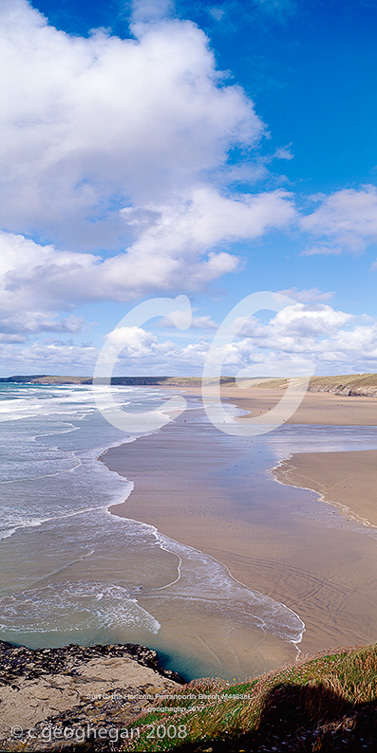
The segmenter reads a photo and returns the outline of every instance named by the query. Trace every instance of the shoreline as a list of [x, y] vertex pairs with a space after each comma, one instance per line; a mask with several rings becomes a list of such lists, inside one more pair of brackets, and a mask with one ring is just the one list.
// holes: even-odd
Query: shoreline
[[[207, 554], [227, 567], [233, 577], [252, 590], [269, 596], [293, 610], [307, 624], [300, 649], [305, 654], [344, 644], [371, 642], [376, 636], [370, 603], [376, 601], [377, 593], [371, 582], [377, 563], [376, 543], [363, 535], [344, 518], [319, 500], [310, 500], [314, 493], [279, 484], [284, 505], [295, 503], [287, 517], [275, 510], [274, 524], [266, 520], [264, 509], [257, 510], [257, 520], [251, 519], [243, 505], [250, 488], [236, 468], [247, 469], [246, 458], [238, 449], [231, 452], [232, 483], [222, 475], [223, 488], [216, 486], [218, 461], [212, 445], [206, 444], [203, 455], [197, 454], [195, 463], [203, 465], [207, 453], [205, 474], [197, 474], [192, 494], [188, 495], [182, 480], [174, 488], [174, 467], [169, 475], [160, 470], [172, 459], [171, 449], [178, 440], [179, 420], [155, 434], [141, 439], [115, 452], [107, 451], [105, 464], [134, 482], [134, 490], [125, 503], [108, 508], [111, 514], [135, 519], [156, 527], [164, 535]], [[268, 640], [263, 639], [258, 659], [267, 670], [292, 659], [277, 645], [269, 656]], [[322, 400], [322, 417], [328, 426], [328, 395], [314, 393], [315, 404]], [[360, 580], [360, 593], [357, 587], [349, 588], [349, 562], [359, 563], [352, 575]], [[186, 443], [188, 458], [180, 468], [186, 481], [194, 445]], [[314, 509], [314, 517], [303, 517], [298, 509], [303, 499]], [[227, 390], [224, 396], [243, 409], [247, 409], [246, 398], [241, 405]], [[349, 411], [346, 416], [338, 411], [338, 425], [348, 425]], [[348, 601], [350, 605], [340, 613], [337, 604]], [[369, 417], [368, 426], [377, 424], [377, 418]], [[356, 426], [355, 406], [349, 405]], [[322, 559], [311, 552], [323, 549]], [[198, 390], [189, 390], [185, 393], [198, 395]], [[319, 592], [317, 597], [310, 599], [310, 594]], [[334, 528], [338, 531], [334, 546]], [[250, 650], [259, 645], [256, 639]], [[151, 477], [145, 484], [145, 473]], [[346, 398], [352, 402], [361, 398]], [[150, 468], [150, 458], [156, 459]], [[237, 508], [237, 515], [233, 515], [233, 508]]]
[[[375, 510], [370, 503], [364, 509], [374, 522], [352, 509], [355, 497], [361, 486], [368, 486], [369, 498], [377, 487], [377, 454], [377, 450], [350, 450], [339, 452], [335, 451], [292, 453], [287, 457], [281, 459], [269, 471], [277, 483], [316, 493], [320, 501], [333, 507], [350, 521], [377, 530], [377, 492]], [[307, 392], [298, 410], [285, 422], [289, 424], [348, 426], [377, 426], [377, 404], [376, 395], [358, 394], [343, 395], [335, 392], [318, 391]], [[225, 385], [221, 389], [222, 398], [246, 412], [238, 420], [260, 413], [270, 409], [282, 397], [282, 388], [254, 387], [247, 388], [247, 395], [242, 394], [243, 390], [233, 386]], [[350, 486], [350, 492], [340, 483], [346, 473], [349, 481], [350, 453], [352, 454], [353, 477], [357, 476], [357, 482]], [[328, 483], [323, 482], [324, 473], [333, 462], [336, 466], [336, 480]], [[201, 387], [191, 386], [185, 390], [192, 395], [200, 395]], [[342, 503], [339, 499], [340, 494], [346, 496], [348, 504]], [[334, 424], [334, 415], [329, 415], [335, 408], [339, 408]], [[365, 484], [365, 472], [370, 475]], [[315, 421], [311, 412], [316, 409]], [[304, 475], [309, 471], [312, 476]], [[337, 490], [333, 489], [336, 483]]]
[[[377, 450], [354, 450], [345, 452], [307, 453], [295, 453], [280, 462], [270, 471], [277, 482], [289, 486], [315, 492], [321, 501], [332, 506], [342, 514], [348, 520], [372, 529], [377, 529], [377, 496], [375, 492], [377, 481]], [[359, 496], [359, 512], [356, 508], [355, 499], [356, 492]]]
[[[208, 625], [203, 627], [200, 613], [187, 616], [191, 621], [191, 631], [195, 634], [197, 641], [196, 647], [205, 665], [210, 653], [219, 667], [216, 675], [228, 679], [233, 679], [236, 674], [242, 679], [276, 668], [295, 659], [301, 653], [300, 644], [306, 628], [296, 610], [273, 595], [269, 595], [243, 580], [233, 569], [226, 558], [218, 557], [214, 550], [191, 538], [166, 529], [166, 526], [140, 509], [139, 504], [140, 485], [141, 477], [144, 483], [142, 493], [150, 495], [157, 477], [148, 467], [148, 475], [144, 473], [143, 462], [135, 480], [135, 465], [133, 461], [131, 473], [119, 467], [119, 460], [131, 451], [135, 461], [141, 452], [146, 453], [149, 462], [163, 439], [168, 446], [175, 441], [170, 432], [179, 424], [180, 418], [173, 424], [165, 426], [157, 432], [144, 437], [140, 437], [134, 442], [108, 449], [101, 457], [102, 462], [111, 470], [125, 476], [135, 486], [125, 502], [108, 506], [108, 512], [116, 517], [123, 517], [144, 523], [155, 528], [158, 535], [169, 538], [173, 545], [176, 543], [197, 555], [209, 558], [215, 567], [225, 569], [229, 581], [245, 590], [250, 589], [251, 595], [262, 600], [271, 600], [300, 622], [300, 634], [292, 640], [255, 627], [235, 626], [225, 623], [224, 631], [232, 632], [234, 626], [234, 636], [217, 642], [213, 635], [212, 629], [218, 630], [218, 618], [210, 614], [207, 619]], [[162, 650], [168, 654], [172, 644], [182, 650], [182, 641], [170, 632]], [[201, 457], [200, 463], [206, 477], [208, 467]], [[208, 493], [200, 479], [200, 492]], [[180, 572], [177, 579], [163, 588], [167, 588], [180, 580]], [[253, 646], [255, 650], [255, 657], [250, 658], [250, 650]], [[188, 468], [189, 474], [185, 481], [191, 483], [191, 474]], [[263, 625], [263, 620], [256, 617], [256, 621]], [[196, 675], [201, 676], [209, 674], [205, 671]], [[220, 454], [219, 463], [225, 458]], [[171, 551], [168, 542], [167, 551], [177, 554]], [[202, 406], [198, 405], [196, 410], [202, 410]], [[153, 646], [160, 650], [155, 641]], [[190, 452], [189, 441], [186, 448]], [[195, 486], [194, 494], [199, 491]], [[177, 666], [177, 661], [173, 662], [173, 666]], [[140, 603], [145, 605], [141, 597]]]
[[[299, 407], [285, 423], [292, 424], [343, 426], [377, 426], [377, 401], [376, 397], [361, 395], [340, 395], [330, 392], [311, 392], [307, 391]], [[258, 387], [249, 387], [243, 389], [225, 384], [221, 386], [221, 395], [223, 399], [246, 411], [245, 417], [252, 415], [257, 416], [268, 411], [277, 404], [284, 394], [284, 390], [278, 388]], [[171, 393], [175, 391], [201, 398], [201, 386], [186, 386], [182, 389], [178, 386], [159, 385], [157, 389]]]

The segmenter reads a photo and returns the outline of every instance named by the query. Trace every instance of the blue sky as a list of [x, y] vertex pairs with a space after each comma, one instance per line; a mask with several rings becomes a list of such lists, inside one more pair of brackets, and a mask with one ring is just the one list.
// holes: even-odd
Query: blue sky
[[[91, 374], [103, 342], [125, 341], [116, 373], [199, 375], [217, 326], [243, 297], [261, 290], [285, 293], [291, 300], [284, 310], [247, 316], [236, 340], [223, 350], [223, 371], [234, 374], [248, 366], [264, 373], [301, 373], [310, 358], [318, 374], [377, 371], [377, 236], [376, 61], [377, 1], [263, 0], [212, 3], [156, 0], [113, 1], [54, 0], [4, 0], [1, 15], [3, 165], [1, 184], [0, 346], [3, 376], [12, 373]], [[161, 296], [174, 298], [184, 293], [191, 299], [193, 326], [179, 331], [166, 317], [112, 331], [124, 316], [141, 301]]]

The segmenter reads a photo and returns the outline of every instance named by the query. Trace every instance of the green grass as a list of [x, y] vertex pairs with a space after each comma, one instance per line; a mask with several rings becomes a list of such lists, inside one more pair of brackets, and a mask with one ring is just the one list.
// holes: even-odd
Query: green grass
[[[259, 750], [258, 745], [277, 743], [279, 749], [293, 751], [311, 751], [352, 750], [341, 745], [345, 735], [344, 746], [356, 735], [356, 740], [366, 740], [373, 744], [372, 750], [377, 750], [377, 644], [365, 648], [342, 650], [329, 655], [319, 655], [248, 682], [233, 685], [219, 680], [196, 681], [182, 689], [178, 700], [160, 701], [164, 709], [159, 713], [157, 705], [151, 714], [138, 718], [131, 726], [140, 728], [140, 738], [128, 742], [122, 749], [131, 751], [246, 751]], [[161, 733], [170, 726], [171, 731], [185, 730], [185, 739], [150, 736], [160, 726]], [[305, 747], [295, 747], [301, 737], [306, 740]], [[234, 697], [241, 694], [250, 697], [241, 699]], [[286, 747], [283, 740], [294, 741]], [[361, 744], [353, 750], [364, 750]], [[211, 698], [216, 693], [220, 698]]]

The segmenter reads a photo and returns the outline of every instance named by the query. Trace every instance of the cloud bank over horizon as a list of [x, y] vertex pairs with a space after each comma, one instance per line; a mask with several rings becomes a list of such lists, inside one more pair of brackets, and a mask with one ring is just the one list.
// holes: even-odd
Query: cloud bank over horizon
[[[353, 316], [323, 303], [297, 303], [288, 306], [265, 322], [256, 315], [245, 321], [237, 338], [218, 351], [217, 355], [223, 362], [225, 375], [236, 375], [240, 372], [247, 378], [247, 369], [252, 367], [252, 375], [267, 376], [306, 376], [308, 360], [314, 363], [317, 373], [354, 373], [374, 371], [377, 361], [377, 321], [367, 317]], [[203, 331], [194, 341], [178, 343], [171, 338], [171, 324], [167, 318], [152, 329], [135, 326], [119, 326], [107, 335], [106, 340], [116, 353], [121, 343], [123, 348], [113, 375], [138, 375], [158, 374], [185, 375], [201, 372], [217, 324], [203, 317], [193, 317], [192, 328], [187, 332], [189, 341], [194, 329]], [[92, 373], [99, 351], [92, 343], [83, 341], [76, 343], [69, 339], [64, 342], [55, 336], [24, 346], [13, 356], [15, 367], [26, 367], [33, 372], [42, 363], [44, 373], [58, 373], [61, 365], [76, 368], [81, 365], [87, 375]], [[12, 346], [4, 340], [0, 347], [0, 354], [6, 360]], [[73, 320], [72, 331], [81, 324]], [[161, 336], [158, 330], [160, 326], [167, 331]], [[356, 369], [354, 364], [360, 364], [362, 369]]]

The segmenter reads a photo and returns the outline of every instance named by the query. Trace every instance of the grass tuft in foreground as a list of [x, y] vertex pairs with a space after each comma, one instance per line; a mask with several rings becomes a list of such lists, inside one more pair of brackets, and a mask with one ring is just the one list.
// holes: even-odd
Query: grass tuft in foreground
[[208, 680], [196, 681], [183, 688], [177, 699], [160, 701], [160, 706], [156, 704], [153, 713], [138, 719], [131, 725], [140, 729], [140, 737], [122, 743], [121, 750], [153, 752], [175, 750], [180, 753], [199, 751], [206, 753], [232, 751], [246, 751], [304, 753], [330, 753], [337, 751], [377, 751], [377, 644], [367, 647], [352, 649], [342, 649], [330, 655], [319, 655], [245, 683], [233, 685], [220, 680]]

